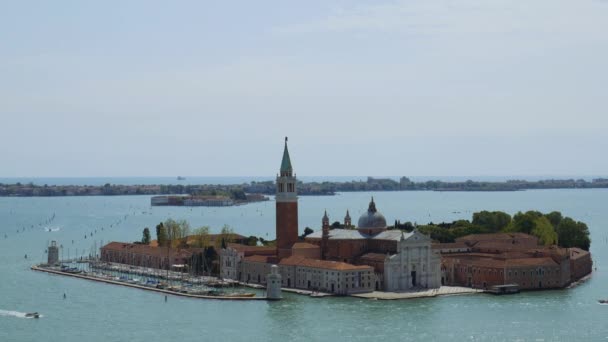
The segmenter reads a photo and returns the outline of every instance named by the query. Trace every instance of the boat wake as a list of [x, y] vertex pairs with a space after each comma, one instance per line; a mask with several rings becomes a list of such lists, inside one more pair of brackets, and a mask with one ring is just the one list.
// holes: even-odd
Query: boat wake
[[[14, 311], [0, 310], [0, 316], [9, 316], [27, 319], [33, 318], [35, 317], [29, 317], [28, 318], [27, 313], [23, 312]], [[39, 315], [39, 317], [44, 317], [41, 315]]]

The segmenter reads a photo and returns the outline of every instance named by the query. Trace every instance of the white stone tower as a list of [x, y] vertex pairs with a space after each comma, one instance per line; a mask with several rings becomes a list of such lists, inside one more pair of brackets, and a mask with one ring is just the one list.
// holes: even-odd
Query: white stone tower
[[282, 283], [281, 276], [278, 271], [279, 271], [278, 265], [271, 265], [271, 273], [267, 277], [267, 299], [278, 300], [282, 298], [281, 289]]

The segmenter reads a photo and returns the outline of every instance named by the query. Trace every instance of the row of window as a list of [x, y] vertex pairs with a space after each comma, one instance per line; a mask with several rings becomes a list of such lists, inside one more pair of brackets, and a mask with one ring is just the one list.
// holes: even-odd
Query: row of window
[[[463, 273], [467, 271], [473, 274], [496, 275], [503, 276], [503, 270], [498, 270], [500, 271], [494, 269], [490, 270], [486, 269], [479, 269], [473, 268], [470, 270], [466, 267], [462, 267], [455, 269]], [[543, 276], [545, 275], [545, 270], [540, 268], [535, 270], [529, 270], [529, 275]], [[559, 275], [559, 269], [549, 269], [546, 271], [547, 275], [552, 275], [550, 274]], [[518, 271], [509, 271], [507, 276], [518, 276]], [[521, 272], [521, 276], [526, 276], [526, 272], [525, 270]]]

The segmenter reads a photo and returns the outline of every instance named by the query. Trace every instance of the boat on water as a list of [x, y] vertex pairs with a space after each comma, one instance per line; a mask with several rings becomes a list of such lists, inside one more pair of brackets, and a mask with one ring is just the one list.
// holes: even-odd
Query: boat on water
[[608, 299], [602, 299], [598, 300], [598, 302], [599, 304], [603, 304], [608, 305]]
[[211, 281], [213, 282], [208, 282], [206, 285], [209, 287], [219, 288], [224, 287], [231, 287], [232, 285], [232, 284], [227, 282], [221, 281]]
[[177, 180], [180, 181], [186, 180], [186, 178], [181, 176], [179, 176], [178, 175]]
[[82, 273], [82, 271], [75, 267], [71, 267], [63, 268], [62, 266], [62, 272], [67, 273], [74, 274], [78, 274]]
[[318, 292], [311, 292], [309, 296], [314, 298], [318, 298], [323, 297], [326, 295]]
[[254, 297], [255, 295], [255, 293], [225, 293], [219, 296], [228, 297]]
[[26, 312], [25, 317], [32, 318], [39, 318], [40, 316], [38, 312], [35, 312], [31, 313], [27, 313]]

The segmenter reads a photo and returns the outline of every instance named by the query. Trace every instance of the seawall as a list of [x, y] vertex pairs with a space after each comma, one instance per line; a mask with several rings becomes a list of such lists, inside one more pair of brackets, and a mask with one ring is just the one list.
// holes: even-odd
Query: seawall
[[83, 279], [105, 283], [135, 288], [150, 291], [162, 293], [170, 295], [183, 297], [203, 299], [224, 300], [238, 301], [267, 300], [273, 300], [265, 297], [240, 297], [218, 296], [211, 296], [190, 294], [149, 287], [106, 279], [92, 277], [80, 274], [75, 274], [69, 273], [48, 269], [34, 265], [30, 269], [37, 271], [66, 276]]

